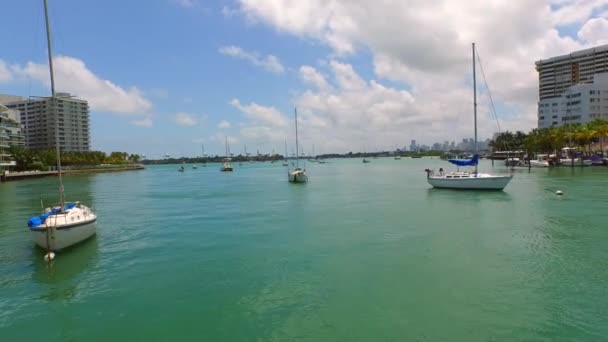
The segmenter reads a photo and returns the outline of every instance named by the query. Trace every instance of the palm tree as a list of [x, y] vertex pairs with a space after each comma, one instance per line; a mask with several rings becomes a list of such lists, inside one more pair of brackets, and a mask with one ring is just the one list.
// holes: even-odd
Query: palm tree
[[603, 158], [604, 155], [604, 150], [603, 146], [604, 140], [608, 135], [608, 121], [600, 119], [597, 119], [587, 124], [595, 131], [595, 138], [598, 138], [600, 145], [600, 151]]

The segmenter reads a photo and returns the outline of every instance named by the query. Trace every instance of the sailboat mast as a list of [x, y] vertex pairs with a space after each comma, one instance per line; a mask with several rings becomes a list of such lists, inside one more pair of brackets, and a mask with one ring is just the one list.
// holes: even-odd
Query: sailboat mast
[[[478, 155], [478, 147], [477, 124], [477, 104], [476, 81], [476, 62], [475, 43], [472, 43], [472, 49], [473, 71], [473, 92], [474, 118], [474, 153]], [[478, 171], [478, 166], [476, 163], [475, 168], [475, 173], [479, 172]]]
[[225, 136], [225, 148], [226, 152], [225, 153], [227, 159], [229, 155], [228, 148], [227, 136]]
[[50, 21], [48, 13], [48, 7], [47, 0], [43, 0], [44, 6], [46, 28], [47, 44], [49, 65], [51, 89], [51, 107], [55, 115], [55, 138], [57, 162], [57, 166], [59, 185], [61, 211], [65, 206], [65, 200], [64, 189], [62, 179], [62, 173], [60, 156], [59, 133], [59, 122], [56, 110], [56, 99], [54, 73], [53, 65], [51, 36], [50, 25]]
[[296, 135], [296, 167], [299, 167], [299, 161], [298, 163], [299, 158], [299, 154], [298, 135], [298, 127], [297, 112], [297, 108], [294, 108], [295, 121]]

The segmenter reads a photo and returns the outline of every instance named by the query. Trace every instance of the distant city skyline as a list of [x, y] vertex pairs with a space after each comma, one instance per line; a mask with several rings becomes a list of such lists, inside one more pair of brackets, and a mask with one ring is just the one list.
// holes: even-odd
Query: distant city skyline
[[[538, 76], [534, 62], [607, 43], [608, 5], [604, 2], [579, 2], [572, 0], [489, 2], [483, 0], [430, 2], [421, 0], [375, 3], [361, 0], [328, 2], [315, 0], [301, 2], [266, 0], [185, 0], [87, 2], [66, 0], [52, 2], [50, 9], [55, 55], [57, 89], [88, 101], [90, 109], [91, 150], [124, 151], [161, 159], [162, 155], [197, 156], [204, 142], [207, 154], [222, 155], [226, 135], [235, 153], [247, 144], [252, 150], [284, 152], [284, 141], [293, 146], [293, 109], [298, 108], [302, 146], [317, 146], [317, 154], [329, 152], [409, 146], [412, 139], [427, 146], [472, 136], [471, 42], [476, 42], [483, 68], [479, 70], [479, 137], [489, 137], [499, 129], [492, 115], [484, 79], [488, 80], [502, 130], [529, 130], [538, 126]], [[4, 8], [3, 26], [10, 29], [0, 30], [0, 41], [7, 42], [0, 51], [0, 93], [27, 97], [50, 95], [41, 2], [37, 1], [10, 1]]]

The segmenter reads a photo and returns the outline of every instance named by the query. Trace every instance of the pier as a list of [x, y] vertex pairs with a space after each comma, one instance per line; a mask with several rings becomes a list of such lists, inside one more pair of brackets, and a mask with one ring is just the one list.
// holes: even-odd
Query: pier
[[[105, 167], [102, 166], [98, 167], [78, 169], [65, 169], [61, 171], [63, 175], [92, 173], [100, 173], [143, 170], [145, 167], [140, 164], [134, 164], [132, 165]], [[0, 176], [0, 181], [2, 182], [19, 180], [51, 176], [56, 176], [58, 172], [54, 170], [52, 171], [35, 171], [13, 172], [3, 172]]]

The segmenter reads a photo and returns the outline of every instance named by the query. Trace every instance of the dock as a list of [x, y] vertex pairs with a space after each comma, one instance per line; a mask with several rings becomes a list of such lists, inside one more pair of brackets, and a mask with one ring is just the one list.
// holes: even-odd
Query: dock
[[[103, 173], [112, 172], [133, 171], [142, 170], [146, 168], [140, 164], [135, 164], [133, 165], [128, 165], [116, 167], [102, 167], [78, 169], [65, 169], [61, 171], [63, 175], [94, 173]], [[51, 176], [57, 176], [58, 171], [54, 170], [55, 171], [36, 171], [14, 172], [5, 172], [0, 175], [0, 181], [3, 182], [36, 178]]]

